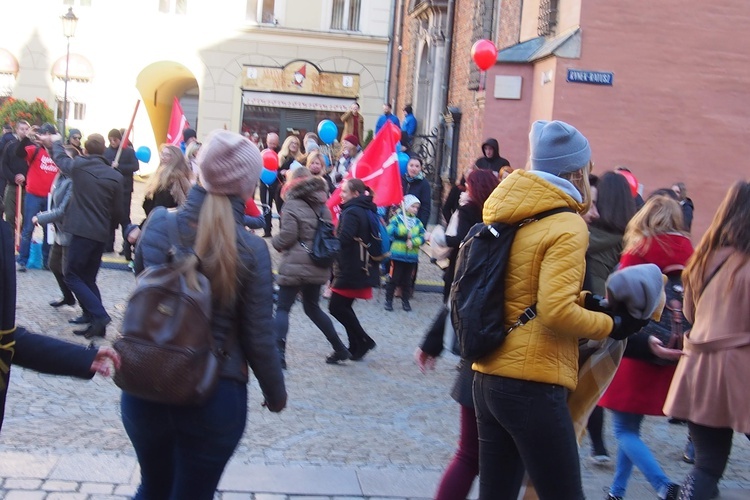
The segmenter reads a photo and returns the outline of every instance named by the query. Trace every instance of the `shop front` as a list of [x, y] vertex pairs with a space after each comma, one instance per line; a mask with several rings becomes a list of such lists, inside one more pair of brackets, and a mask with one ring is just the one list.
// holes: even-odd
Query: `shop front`
[[281, 141], [291, 135], [302, 137], [309, 132], [316, 132], [319, 122], [328, 118], [338, 126], [340, 140], [343, 127], [340, 117], [358, 97], [360, 76], [356, 74], [324, 72], [319, 70], [312, 62], [296, 60], [281, 68], [250, 66], [244, 67], [243, 96], [242, 132], [258, 133], [263, 142], [269, 132], [278, 133]]

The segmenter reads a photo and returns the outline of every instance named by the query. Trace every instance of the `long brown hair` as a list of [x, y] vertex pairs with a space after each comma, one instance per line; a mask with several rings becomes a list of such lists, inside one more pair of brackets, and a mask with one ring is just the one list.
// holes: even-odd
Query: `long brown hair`
[[[683, 273], [683, 279], [690, 284], [691, 289], [702, 292], [703, 282], [708, 263], [714, 252], [724, 247], [731, 247], [744, 255], [737, 269], [743, 266], [750, 258], [750, 183], [743, 181], [737, 181], [728, 191], [717, 211], [711, 224], [693, 253]], [[728, 284], [728, 288], [732, 287], [735, 275], [733, 271]]]

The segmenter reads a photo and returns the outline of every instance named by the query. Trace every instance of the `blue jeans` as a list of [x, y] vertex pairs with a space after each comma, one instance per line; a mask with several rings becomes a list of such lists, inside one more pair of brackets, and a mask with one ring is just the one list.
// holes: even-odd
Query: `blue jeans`
[[[18, 263], [26, 266], [29, 257], [31, 241], [34, 228], [34, 224], [32, 222], [32, 218], [40, 212], [47, 210], [47, 197], [41, 197], [26, 192], [23, 208], [23, 221]], [[46, 226], [43, 231], [42, 264], [43, 267], [47, 265], [48, 257], [50, 248], [47, 241]]]
[[641, 471], [658, 495], [664, 494], [668, 485], [672, 483], [657, 462], [650, 450], [640, 438], [640, 429], [644, 416], [637, 414], [613, 411], [613, 427], [618, 446], [616, 466], [612, 484], [609, 491], [614, 496], [624, 496], [634, 464]]
[[73, 235], [67, 253], [67, 266], [64, 272], [64, 282], [74, 294], [84, 312], [88, 313], [95, 319], [107, 319], [108, 315], [101, 301], [101, 295], [96, 282], [96, 278], [101, 265], [101, 260], [105, 243], [79, 236]]
[[523, 477], [525, 468], [536, 489], [540, 500], [580, 500], [584, 498], [581, 480], [578, 447], [571, 417], [567, 405], [568, 390], [561, 386], [477, 373], [474, 377], [474, 398], [479, 437], [480, 500], [513, 500], [517, 497]]
[[225, 466], [232, 455], [244, 431], [247, 411], [247, 385], [237, 381], [223, 378], [219, 381], [216, 391], [204, 405], [195, 407], [166, 405], [147, 401], [122, 393], [121, 405], [123, 425], [134, 447], [141, 469], [141, 482], [134, 500], [212, 500]]

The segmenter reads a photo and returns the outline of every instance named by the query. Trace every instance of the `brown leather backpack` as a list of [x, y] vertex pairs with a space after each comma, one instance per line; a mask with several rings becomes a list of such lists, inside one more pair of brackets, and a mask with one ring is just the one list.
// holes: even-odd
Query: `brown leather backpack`
[[124, 392], [154, 402], [177, 405], [199, 405], [206, 401], [216, 387], [220, 368], [219, 352], [211, 330], [212, 305], [209, 279], [199, 271], [199, 260], [194, 254], [180, 255], [181, 241], [177, 226], [176, 213], [167, 210], [166, 218], [171, 246], [169, 263], [146, 268], [137, 278], [137, 283], [126, 308], [121, 335], [113, 345], [123, 360], [113, 379]]

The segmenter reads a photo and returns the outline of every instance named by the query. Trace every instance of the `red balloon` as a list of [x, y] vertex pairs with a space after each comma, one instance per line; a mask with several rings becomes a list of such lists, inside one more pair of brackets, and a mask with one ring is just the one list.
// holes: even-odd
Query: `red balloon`
[[483, 71], [485, 71], [494, 65], [497, 59], [497, 50], [495, 46], [490, 40], [482, 39], [474, 43], [471, 52], [472, 57], [476, 65]]
[[261, 154], [263, 161], [263, 166], [268, 170], [273, 171], [277, 171], [279, 167], [279, 163], [278, 154], [274, 151], [270, 149], [264, 149]]

